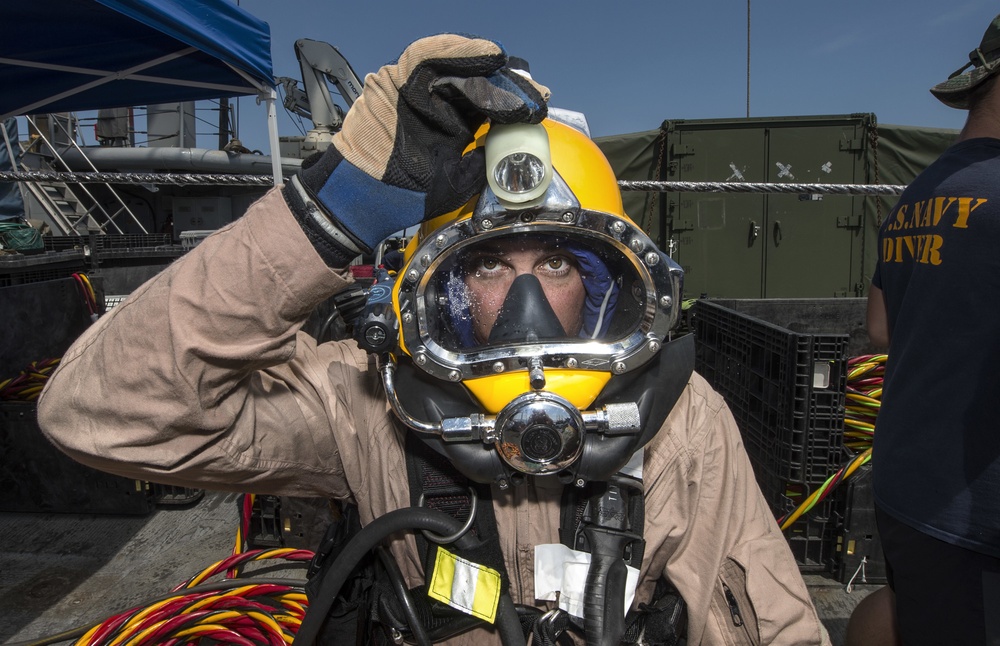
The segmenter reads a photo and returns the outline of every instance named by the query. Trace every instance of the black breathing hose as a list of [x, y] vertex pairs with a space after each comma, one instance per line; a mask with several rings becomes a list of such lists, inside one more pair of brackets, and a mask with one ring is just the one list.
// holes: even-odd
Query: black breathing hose
[[584, 513], [582, 528], [591, 552], [591, 562], [585, 586], [584, 623], [586, 642], [595, 646], [618, 646], [625, 631], [625, 606], [624, 602], [627, 578], [627, 566], [623, 557], [631, 544], [641, 542], [641, 537], [630, 532], [629, 500], [637, 491], [640, 496], [642, 491], [631, 478], [616, 476], [591, 498]]
[[402, 605], [405, 616], [414, 640], [418, 646], [428, 646], [432, 644], [421, 621], [412, 598], [397, 564], [393, 557], [384, 546], [380, 545], [376, 549], [379, 558], [385, 568], [397, 597]]
[[585, 586], [585, 613], [584, 622], [586, 643], [596, 646], [618, 646], [625, 631], [624, 619], [625, 615], [624, 600], [626, 587], [627, 569], [625, 562], [622, 558], [623, 545], [621, 541], [616, 541], [614, 536], [602, 535], [588, 532], [592, 547], [591, 562]]
[[[338, 594], [356, 565], [365, 555], [393, 533], [408, 530], [426, 530], [441, 535], [450, 535], [461, 530], [463, 523], [443, 512], [427, 508], [413, 507], [392, 511], [374, 520], [362, 529], [349, 541], [323, 578], [315, 598], [310, 600], [309, 607], [293, 642], [295, 646], [313, 646]], [[508, 592], [501, 596], [495, 625], [505, 646], [524, 646], [526, 642], [514, 604]], [[453, 543], [460, 549], [475, 546], [477, 540], [467, 533]]]

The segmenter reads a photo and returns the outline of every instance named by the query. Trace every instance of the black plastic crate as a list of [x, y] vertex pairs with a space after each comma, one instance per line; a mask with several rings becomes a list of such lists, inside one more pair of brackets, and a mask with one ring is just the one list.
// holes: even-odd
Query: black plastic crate
[[157, 506], [186, 506], [191, 505], [199, 501], [204, 497], [205, 489], [192, 488], [156, 483], [151, 483], [152, 499]]
[[248, 543], [252, 548], [275, 548], [284, 546], [281, 518], [281, 497], [273, 495], [255, 495], [249, 522]]
[[[696, 338], [696, 368], [726, 400], [734, 415], [760, 487], [776, 518], [786, 517], [854, 455], [843, 444], [848, 357], [868, 353], [864, 299], [700, 300], [695, 304], [689, 321]], [[843, 483], [826, 499], [800, 518], [785, 533], [801, 571], [837, 571], [851, 566], [845, 559], [855, 553], [843, 546], [846, 518], [853, 514], [858, 518], [871, 508], [871, 501], [851, 500], [848, 483]]]
[[179, 245], [164, 245], [157, 247], [152, 247], [144, 249], [103, 249], [96, 252], [99, 265], [103, 268], [109, 266], [156, 264], [165, 265], [188, 251]]
[[165, 265], [184, 254], [188, 250], [179, 244], [174, 244], [168, 234], [159, 234], [155, 235], [129, 236], [100, 236], [95, 238], [94, 253], [102, 268], [109, 266], [156, 264]]
[[78, 254], [79, 260], [70, 272], [47, 266], [40, 272], [35, 262], [33, 273], [13, 275], [5, 284], [0, 276], [0, 286], [45, 280], [67, 276], [76, 271], [86, 271], [102, 277], [108, 294], [128, 294], [161, 271], [168, 265], [185, 253], [187, 249], [178, 244], [173, 244], [170, 234], [122, 234], [118, 235], [72, 236], [47, 236], [43, 238], [48, 258], [55, 258], [59, 254]]
[[19, 512], [123, 514], [133, 515], [150, 513], [154, 505], [151, 489], [146, 482], [124, 478], [99, 471], [76, 462], [59, 451], [42, 435], [38, 426], [35, 403], [0, 403], [0, 511]]
[[786, 329], [727, 306], [740, 302], [701, 300], [696, 303], [692, 321], [696, 340], [696, 368], [725, 398], [735, 417], [759, 482], [772, 507], [778, 505], [789, 483], [820, 484], [848, 457], [843, 448], [843, 425], [846, 382], [847, 334], [814, 334]]
[[872, 486], [872, 467], [870, 463], [859, 468], [844, 485], [846, 502], [844, 506], [845, 511], [842, 524], [835, 528], [834, 544], [836, 552], [835, 571], [838, 580], [843, 583], [862, 583], [883, 584], [887, 582], [885, 561], [877, 528], [874, 507], [874, 496]]
[[[59, 358], [79, 336], [93, 323], [81, 288], [73, 277], [54, 280], [0, 287], [0, 310], [5, 328], [4, 334], [0, 335], [0, 380], [15, 377], [33, 361]], [[99, 281], [91, 277], [98, 299], [98, 303], [102, 302], [104, 295]]]
[[129, 294], [161, 271], [187, 251], [180, 245], [172, 244], [170, 234], [142, 235], [101, 236], [96, 238], [94, 254], [98, 264], [100, 274], [104, 280], [107, 294]]
[[94, 249], [99, 250], [125, 250], [148, 249], [173, 245], [172, 236], [168, 234], [123, 234], [119, 235], [102, 235], [94, 236]]
[[290, 547], [300, 549], [317, 550], [330, 524], [341, 518], [340, 503], [327, 498], [256, 495], [251, 510], [247, 539], [248, 545], [252, 548]]
[[72, 235], [64, 236], [43, 236], [44, 248], [49, 251], [58, 251], [91, 247], [95, 250], [123, 250], [146, 249], [173, 245], [172, 236], [168, 234], [103, 234], [91, 236]]
[[[809, 513], [802, 516], [784, 533], [800, 571], [805, 572], [828, 572], [836, 562], [838, 557], [836, 538], [836, 530], [843, 513], [843, 503], [841, 497], [833, 497], [818, 504]], [[787, 512], [791, 513], [804, 498], [788, 499]]]
[[0, 255], [0, 287], [27, 284], [69, 277], [74, 273], [86, 272], [88, 268], [87, 258], [82, 250], [75, 249], [62, 251], [47, 251], [43, 253], [29, 255], [13, 254]]
[[136, 252], [128, 252], [112, 256], [102, 254], [98, 272], [102, 279], [106, 294], [127, 295], [162, 271], [180, 255], [168, 251], [144, 253]]
[[49, 251], [83, 250], [88, 244], [88, 239], [86, 236], [72, 235], [47, 235], [42, 237], [44, 250]]

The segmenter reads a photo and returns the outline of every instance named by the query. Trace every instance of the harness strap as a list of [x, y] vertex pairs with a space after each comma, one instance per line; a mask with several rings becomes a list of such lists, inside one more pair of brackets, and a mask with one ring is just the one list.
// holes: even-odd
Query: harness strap
[[[469, 531], [479, 540], [479, 547], [468, 550], [449, 549], [461, 557], [500, 572], [502, 591], [509, 591], [509, 576], [503, 559], [489, 485], [474, 483], [458, 472], [449, 461], [411, 432], [406, 437], [407, 475], [410, 486], [411, 505], [419, 504], [443, 511], [464, 522], [473, 510], [473, 497], [470, 491], [475, 490], [475, 518]], [[629, 612], [625, 620], [625, 633], [622, 644], [634, 644], [643, 639], [645, 643], [669, 645], [681, 643], [685, 634], [686, 613], [683, 600], [666, 581], [660, 581], [651, 602]], [[562, 543], [576, 550], [590, 551], [585, 528], [594, 526], [594, 509], [588, 509], [607, 487], [609, 483], [590, 483], [582, 488], [567, 486], [563, 490], [559, 536]], [[420, 586], [412, 591], [420, 613], [427, 621], [428, 633], [435, 640], [462, 632], [476, 624], [478, 620], [431, 599], [426, 595], [426, 586]], [[563, 633], [567, 626], [577, 630], [581, 627], [565, 613], [557, 614], [545, 625], [543, 613], [527, 608], [519, 610], [526, 635], [533, 633], [540, 645], [562, 643], [561, 639], [548, 640], [550, 633]], [[405, 624], [394, 594], [386, 590], [376, 594], [374, 618], [405, 631]], [[628, 527], [640, 537], [644, 526], [644, 496], [639, 491], [628, 497]], [[433, 572], [438, 547], [420, 533], [415, 537], [425, 573]], [[644, 542], [640, 539], [633, 542], [625, 558], [625, 563], [638, 569], [642, 563]]]
[[[406, 439], [407, 475], [409, 480], [411, 504], [416, 506], [421, 502], [426, 507], [442, 511], [463, 522], [473, 513], [473, 498], [470, 492], [474, 490], [476, 494], [475, 518], [469, 531], [479, 540], [479, 547], [465, 550], [448, 549], [462, 558], [495, 570], [501, 574], [501, 594], [509, 592], [509, 580], [501, 548], [493, 506], [493, 500], [489, 485], [472, 482], [456, 470], [445, 457], [436, 452], [412, 432], [407, 432]], [[437, 553], [437, 545], [430, 543], [423, 534], [416, 534], [416, 540], [426, 577], [433, 571]]]

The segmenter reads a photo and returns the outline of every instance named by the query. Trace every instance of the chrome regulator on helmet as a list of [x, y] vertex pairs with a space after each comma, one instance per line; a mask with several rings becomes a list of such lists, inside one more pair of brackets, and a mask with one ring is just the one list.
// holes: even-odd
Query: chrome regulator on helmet
[[[662, 350], [669, 341], [680, 307], [682, 271], [625, 215], [616, 179], [605, 157], [587, 135], [572, 127], [548, 118], [543, 124], [484, 127], [473, 146], [486, 146], [488, 184], [480, 196], [457, 211], [427, 222], [404, 250], [404, 265], [392, 281], [375, 287], [380, 305], [358, 326], [361, 344], [382, 357], [382, 374], [388, 399], [399, 418], [472, 480], [508, 486], [528, 475], [554, 474], [579, 486], [590, 480], [606, 480], [655, 434], [665, 414], [660, 402]], [[678, 377], [685, 383], [689, 368]]]

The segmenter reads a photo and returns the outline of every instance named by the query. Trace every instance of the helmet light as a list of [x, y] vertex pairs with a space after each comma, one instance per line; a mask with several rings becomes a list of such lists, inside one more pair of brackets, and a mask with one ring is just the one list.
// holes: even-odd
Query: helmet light
[[552, 180], [553, 172], [549, 147], [548, 133], [541, 124], [492, 125], [486, 140], [487, 181], [497, 198], [502, 202], [523, 206], [543, 196]]

